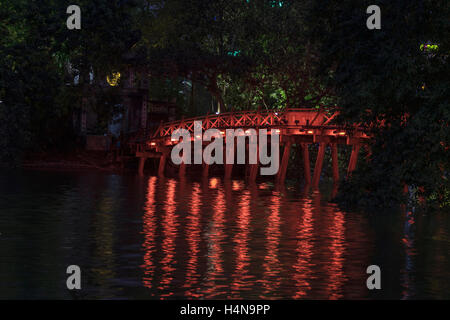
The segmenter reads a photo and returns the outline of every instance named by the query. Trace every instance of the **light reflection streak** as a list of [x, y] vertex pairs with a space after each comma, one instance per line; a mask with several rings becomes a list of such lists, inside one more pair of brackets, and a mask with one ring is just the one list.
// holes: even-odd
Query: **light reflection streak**
[[[217, 196], [213, 204], [213, 208], [212, 217], [206, 234], [208, 246], [208, 262], [206, 280], [206, 288], [205, 293], [207, 298], [211, 299], [223, 294], [224, 294], [224, 285], [220, 285], [218, 282], [224, 278], [223, 259], [223, 251], [222, 246], [225, 240], [224, 228], [225, 222], [225, 215], [227, 202], [225, 198], [226, 196], [222, 187], [217, 190]], [[224, 188], [227, 190], [230, 188]]]
[[266, 242], [266, 253], [263, 265], [264, 272], [263, 279], [261, 280], [263, 288], [262, 299], [273, 298], [272, 295], [277, 292], [281, 282], [280, 267], [280, 262], [278, 256], [279, 246], [281, 234], [280, 229], [281, 222], [280, 220], [281, 194], [278, 192], [274, 192], [271, 198], [270, 212], [267, 221], [267, 227], [265, 232]]
[[248, 269], [250, 262], [249, 251], [248, 247], [250, 228], [250, 221], [251, 217], [250, 206], [251, 195], [249, 190], [245, 190], [242, 194], [241, 200], [239, 204], [239, 209], [237, 219], [237, 229], [233, 241], [235, 244], [234, 250], [236, 257], [236, 263], [234, 272], [232, 276], [231, 291], [231, 298], [239, 298], [239, 295], [242, 290], [248, 289], [250, 276], [248, 274]]
[[198, 298], [202, 295], [195, 292], [195, 285], [198, 281], [198, 261], [200, 250], [199, 246], [201, 241], [201, 223], [200, 208], [202, 204], [202, 198], [200, 186], [196, 182], [192, 189], [192, 195], [189, 214], [187, 218], [188, 219], [188, 223], [186, 227], [186, 237], [188, 244], [189, 259], [188, 260], [186, 269], [186, 281], [184, 287], [187, 288], [185, 295], [188, 297]]
[[155, 237], [156, 231], [155, 202], [155, 197], [156, 177], [149, 177], [146, 198], [146, 202], [144, 208], [143, 224], [143, 228], [144, 240], [143, 247], [145, 251], [143, 259], [144, 263], [141, 267], [143, 268], [144, 274], [142, 281], [145, 287], [150, 288], [152, 287], [152, 281], [154, 276], [155, 266], [153, 259], [154, 259], [153, 255], [155, 251]]
[[298, 225], [297, 230], [297, 240], [296, 251], [297, 257], [296, 262], [293, 267], [295, 271], [293, 275], [293, 279], [295, 283], [296, 290], [293, 296], [294, 299], [304, 298], [310, 289], [311, 291], [311, 281], [313, 277], [312, 270], [313, 265], [311, 261], [313, 253], [314, 226], [313, 219], [312, 201], [308, 198], [305, 198], [302, 209], [303, 213], [302, 220]]
[[114, 266], [115, 265], [114, 256], [114, 232], [115, 230], [114, 217], [112, 209], [117, 205], [116, 198], [105, 195], [102, 195], [99, 200], [98, 209], [98, 213], [94, 216], [93, 223], [93, 233], [95, 241], [94, 256], [97, 257], [97, 264], [91, 268], [92, 277], [97, 285], [101, 287], [107, 286], [110, 279], [115, 278], [116, 274]]
[[415, 268], [414, 263], [413, 257], [416, 253], [414, 238], [414, 233], [413, 226], [415, 222], [414, 215], [412, 211], [407, 211], [404, 224], [404, 236], [402, 240], [405, 250], [405, 265], [402, 271], [402, 300], [406, 299], [410, 299], [415, 293], [414, 282], [412, 276]]
[[329, 217], [333, 219], [330, 227], [329, 234], [331, 237], [331, 242], [329, 247], [331, 252], [331, 258], [329, 270], [329, 282], [327, 287], [329, 294], [329, 299], [334, 300], [339, 299], [343, 297], [342, 291], [343, 285], [347, 280], [343, 270], [344, 258], [344, 253], [346, 248], [345, 237], [345, 215], [340, 211], [331, 207], [327, 210], [330, 211]]
[[173, 272], [177, 269], [173, 266], [176, 264], [175, 257], [175, 242], [177, 235], [177, 229], [178, 225], [177, 221], [176, 208], [177, 203], [175, 199], [175, 193], [177, 181], [173, 179], [167, 181], [167, 196], [164, 207], [164, 214], [162, 218], [162, 232], [163, 236], [162, 245], [162, 251], [164, 256], [160, 263], [162, 266], [162, 277], [158, 289], [168, 292], [161, 292], [161, 300], [174, 294], [174, 292], [167, 290], [173, 280]]

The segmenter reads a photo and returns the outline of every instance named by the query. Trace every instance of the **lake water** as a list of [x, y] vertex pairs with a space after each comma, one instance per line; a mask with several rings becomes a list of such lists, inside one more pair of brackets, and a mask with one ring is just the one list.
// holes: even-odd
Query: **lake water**
[[[197, 179], [189, 178], [185, 180], [92, 172], [24, 171], [0, 172], [0, 299], [178, 299], [375, 299], [450, 298], [450, 214], [441, 213], [429, 214], [407, 213], [371, 215], [341, 211], [322, 194], [303, 191], [294, 187], [279, 188], [267, 182], [251, 186], [240, 180], [225, 182], [221, 178]], [[81, 269], [82, 290], [69, 292], [66, 287], [66, 267], [77, 264]], [[368, 290], [366, 268], [373, 263], [381, 268], [381, 290]]]

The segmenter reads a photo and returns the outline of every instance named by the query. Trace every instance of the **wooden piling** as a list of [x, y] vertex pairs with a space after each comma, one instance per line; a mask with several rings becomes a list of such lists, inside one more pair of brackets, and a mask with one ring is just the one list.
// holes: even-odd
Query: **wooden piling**
[[250, 168], [249, 179], [248, 177], [249, 182], [255, 182], [256, 180], [259, 167], [258, 163], [256, 164], [249, 164]]
[[186, 172], [186, 165], [183, 161], [179, 166], [179, 175], [180, 177], [184, 177]]
[[352, 151], [348, 167], [347, 175], [349, 176], [355, 169], [356, 167], [360, 145], [358, 144], [354, 144], [352, 148]]
[[232, 172], [233, 164], [225, 164], [225, 176], [224, 174], [225, 179], [230, 179], [232, 174]]
[[277, 182], [280, 183], [284, 183], [286, 175], [286, 173], [289, 161], [291, 148], [291, 142], [289, 141], [285, 143], [282, 159], [277, 176]]
[[203, 165], [202, 176], [207, 178], [209, 175], [209, 164], [205, 163]]
[[234, 154], [235, 148], [232, 150], [227, 149], [229, 148], [224, 147], [225, 151], [224, 153], [225, 155], [224, 163], [225, 169], [224, 179], [230, 179], [232, 174], [233, 164], [234, 163], [227, 163], [228, 159], [232, 157], [231, 156], [232, 154], [234, 158]]
[[337, 185], [339, 180], [339, 172], [338, 153], [338, 147], [336, 143], [332, 143], [331, 145], [332, 153], [332, 162], [333, 180], [334, 184]]
[[303, 160], [304, 172], [305, 184], [308, 185], [311, 183], [311, 173], [310, 164], [308, 144], [304, 143], [300, 146], [302, 146]]
[[166, 155], [164, 152], [161, 156], [159, 161], [158, 174], [160, 177], [164, 176], [165, 165], [166, 161]]
[[140, 157], [139, 159], [139, 163], [138, 172], [139, 176], [143, 176], [144, 174], [144, 169], [146, 158], [147, 157]]
[[314, 170], [313, 183], [313, 188], [317, 189], [318, 188], [321, 174], [325, 152], [326, 144], [322, 142], [319, 144], [319, 148], [317, 157]]

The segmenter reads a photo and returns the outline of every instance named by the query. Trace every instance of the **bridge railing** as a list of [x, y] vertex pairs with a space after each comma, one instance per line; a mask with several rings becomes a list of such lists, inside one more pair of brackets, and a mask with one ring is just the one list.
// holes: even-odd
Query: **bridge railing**
[[208, 114], [208, 115], [179, 120], [161, 124], [149, 139], [155, 139], [170, 136], [176, 129], [185, 129], [193, 133], [195, 121], [202, 121], [202, 129], [205, 130], [213, 128], [219, 129], [234, 128], [243, 128], [279, 127], [293, 125], [327, 125], [334, 119], [338, 112], [330, 113], [323, 110], [308, 108], [290, 108], [282, 111], [270, 110], [261, 110], [257, 111], [251, 110], [239, 111], [216, 114]]

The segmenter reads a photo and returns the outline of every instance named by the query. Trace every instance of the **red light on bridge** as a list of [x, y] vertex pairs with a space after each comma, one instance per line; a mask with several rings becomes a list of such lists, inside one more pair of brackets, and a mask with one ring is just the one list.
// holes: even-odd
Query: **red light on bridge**
[[237, 181], [233, 181], [232, 189], [233, 191], [237, 191], [241, 190], [243, 185], [242, 184], [241, 182]]
[[211, 179], [210, 179], [209, 183], [209, 187], [212, 189], [216, 189], [218, 186], [219, 182], [217, 178], [213, 178]]

